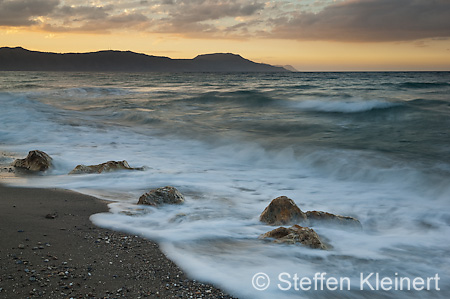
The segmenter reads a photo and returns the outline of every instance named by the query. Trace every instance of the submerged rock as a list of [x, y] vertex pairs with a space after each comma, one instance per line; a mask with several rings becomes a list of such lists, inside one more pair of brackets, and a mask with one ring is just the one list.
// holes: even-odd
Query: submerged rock
[[265, 209], [260, 216], [260, 221], [266, 223], [270, 225], [281, 225], [302, 223], [307, 221], [306, 214], [302, 212], [294, 202], [293, 200], [285, 196], [281, 196], [274, 199]]
[[316, 249], [327, 249], [327, 247], [320, 239], [316, 232], [312, 229], [307, 227], [303, 227], [298, 225], [294, 225], [290, 228], [280, 227], [261, 235], [259, 238], [262, 239], [274, 239], [274, 243], [280, 243], [293, 244], [300, 243], [311, 248]]
[[188, 215], [184, 213], [179, 213], [177, 214], [173, 217], [169, 219], [169, 222], [172, 223], [180, 223], [186, 220], [186, 219]]
[[12, 166], [20, 168], [24, 168], [33, 171], [45, 171], [51, 167], [52, 165], [52, 159], [49, 155], [42, 151], [36, 150], [34, 150], [29, 152], [27, 157], [23, 159], [18, 159], [13, 162]]
[[71, 174], [84, 174], [99, 173], [115, 171], [120, 170], [141, 170], [145, 169], [143, 167], [135, 168], [130, 167], [127, 161], [123, 160], [124, 161], [110, 161], [96, 165], [77, 165], [73, 170], [68, 173]]
[[306, 211], [306, 216], [310, 224], [313, 225], [328, 224], [333, 225], [346, 226], [354, 228], [362, 228], [362, 226], [358, 219], [353, 217], [337, 215], [326, 212], [320, 211]]
[[164, 187], [153, 189], [146, 193], [142, 195], [139, 199], [138, 204], [148, 205], [153, 206], [158, 206], [164, 204], [180, 204], [184, 203], [184, 196], [175, 188], [171, 186]]

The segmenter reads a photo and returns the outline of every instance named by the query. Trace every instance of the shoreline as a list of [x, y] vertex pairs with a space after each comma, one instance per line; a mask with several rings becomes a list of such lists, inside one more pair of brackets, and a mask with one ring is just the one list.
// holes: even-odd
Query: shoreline
[[93, 214], [108, 211], [107, 202], [94, 197], [67, 190], [9, 187], [0, 183], [0, 232], [2, 239], [0, 246], [0, 298], [118, 298], [122, 297], [135, 298], [157, 297], [166, 298], [234, 298], [211, 285], [192, 280], [176, 265], [163, 254], [156, 243], [137, 236], [101, 228], [94, 225], [88, 218]]

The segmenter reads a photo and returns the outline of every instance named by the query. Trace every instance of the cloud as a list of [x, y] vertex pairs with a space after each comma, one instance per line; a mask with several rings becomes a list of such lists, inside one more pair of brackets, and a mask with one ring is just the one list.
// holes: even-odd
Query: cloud
[[247, 17], [255, 15], [264, 9], [265, 4], [259, 1], [229, 0], [213, 1], [215, 0], [162, 0], [161, 4], [166, 15], [161, 21], [161, 25], [154, 29], [159, 32], [182, 33], [192, 36], [215, 36], [218, 34], [226, 34], [235, 27], [237, 21], [223, 23], [219, 22], [224, 19], [231, 19], [239, 17]]
[[140, 0], [125, 1], [101, 0], [96, 1], [80, 0], [0, 0], [0, 26], [19, 27], [26, 26], [52, 32], [87, 32], [110, 33], [127, 30], [132, 31], [175, 34], [186, 37], [205, 38], [268, 38], [306, 40], [353, 42], [377, 42], [410, 41], [434, 38], [450, 38], [450, 0], [304, 0], [300, 1], [284, 0]]
[[372, 42], [405, 41], [439, 37], [450, 37], [450, 1], [446, 0], [348, 0], [328, 6], [318, 13], [302, 12], [292, 12], [286, 16], [270, 19], [271, 37], [304, 40], [323, 40], [357, 42]]
[[104, 0], [104, 5], [93, 5], [86, 1], [71, 1], [73, 0], [64, 1], [64, 5], [58, 0], [28, 0], [22, 1], [4, 0], [0, 0], [0, 26], [19, 27], [31, 27], [43, 30], [49, 32], [89, 32], [108, 33], [113, 31], [133, 28], [137, 30], [141, 30], [150, 26], [149, 18], [140, 12], [133, 9], [137, 6], [148, 5], [147, 1], [143, 1], [128, 3], [133, 8], [127, 9], [122, 7], [118, 8]]
[[48, 23], [43, 25], [42, 29], [49, 32], [76, 32], [81, 33], [85, 32], [92, 33], [110, 33], [114, 30], [132, 29], [139, 30], [144, 30], [150, 26], [150, 21], [145, 15], [138, 13], [123, 13], [111, 15], [106, 14], [101, 18], [92, 18], [86, 15], [81, 19], [74, 19], [71, 21], [67, 21], [61, 24], [52, 24]]
[[52, 12], [59, 4], [59, 0], [24, 0], [22, 1], [0, 0], [0, 26], [28, 26], [33, 25], [39, 23], [35, 18], [46, 16]]
[[70, 6], [66, 5], [57, 8], [51, 13], [51, 19], [68, 21], [72, 20], [81, 21], [88, 20], [103, 19], [108, 17], [110, 12], [112, 11], [113, 7], [112, 5], [102, 6], [83, 6], [85, 5], [77, 6]]

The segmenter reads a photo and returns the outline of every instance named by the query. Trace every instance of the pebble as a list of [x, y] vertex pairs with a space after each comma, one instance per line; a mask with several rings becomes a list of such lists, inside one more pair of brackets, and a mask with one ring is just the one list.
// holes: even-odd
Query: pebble
[[[50, 247], [50, 243], [36, 241], [27, 239], [28, 243], [18, 243], [25, 239], [17, 241], [18, 249], [29, 249], [10, 254], [12, 261], [26, 266], [19, 267], [23, 272], [16, 274], [22, 277], [24, 285], [40, 287], [29, 295], [30, 288], [26, 289], [23, 298], [28, 297], [59, 298], [116, 298], [120, 297], [137, 298], [147, 298], [151, 297], [166, 298], [189, 298], [190, 294], [192, 298], [229, 298], [211, 289], [207, 286], [194, 281], [187, 280], [176, 272], [165, 271], [164, 264], [159, 265], [159, 261], [163, 262], [162, 257], [156, 260], [148, 259], [144, 251], [140, 250], [136, 252], [128, 250], [138, 249], [145, 241], [126, 236], [113, 234], [99, 234], [91, 235], [87, 234], [85, 238], [93, 249], [100, 248], [109, 250], [103, 259], [93, 259], [81, 266], [77, 257], [70, 258], [62, 253], [58, 262], [51, 265], [50, 261], [59, 259], [52, 254], [36, 250]], [[114, 283], [108, 287], [108, 281], [103, 282], [102, 268], [115, 269], [115, 265], [128, 272], [109, 272], [108, 274], [114, 278], [113, 282], [123, 283], [124, 279], [135, 279], [139, 280], [146, 277], [153, 279], [162, 279], [159, 291], [151, 291], [145, 286], [139, 285], [114, 288]], [[143, 268], [134, 273], [128, 265], [133, 256], [138, 259]], [[40, 261], [40, 265], [36, 270], [32, 270], [33, 267], [30, 262], [21, 259], [27, 259], [25, 254], [31, 254], [36, 259], [30, 258], [34, 262]], [[8, 283], [13, 283], [14, 277], [10, 276]], [[0, 287], [1, 297], [5, 291], [4, 285], [2, 290]], [[89, 290], [83, 288], [83, 284], [90, 286]], [[47, 249], [52, 252], [51, 248]], [[131, 258], [128, 253], [132, 254]]]

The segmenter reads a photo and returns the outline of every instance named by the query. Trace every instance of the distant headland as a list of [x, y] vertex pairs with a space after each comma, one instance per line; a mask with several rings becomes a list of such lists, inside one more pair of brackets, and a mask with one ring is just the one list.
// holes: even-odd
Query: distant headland
[[85, 53], [63, 53], [65, 54], [32, 51], [19, 47], [2, 47], [0, 50], [0, 71], [91, 71], [106, 72], [110, 71], [125, 72], [291, 72], [286, 67], [274, 66], [267, 64], [254, 62], [244, 58], [237, 54], [225, 53], [206, 54], [198, 56], [192, 59], [172, 59], [168, 57], [154, 56], [128, 51], [115, 51], [111, 50]]

